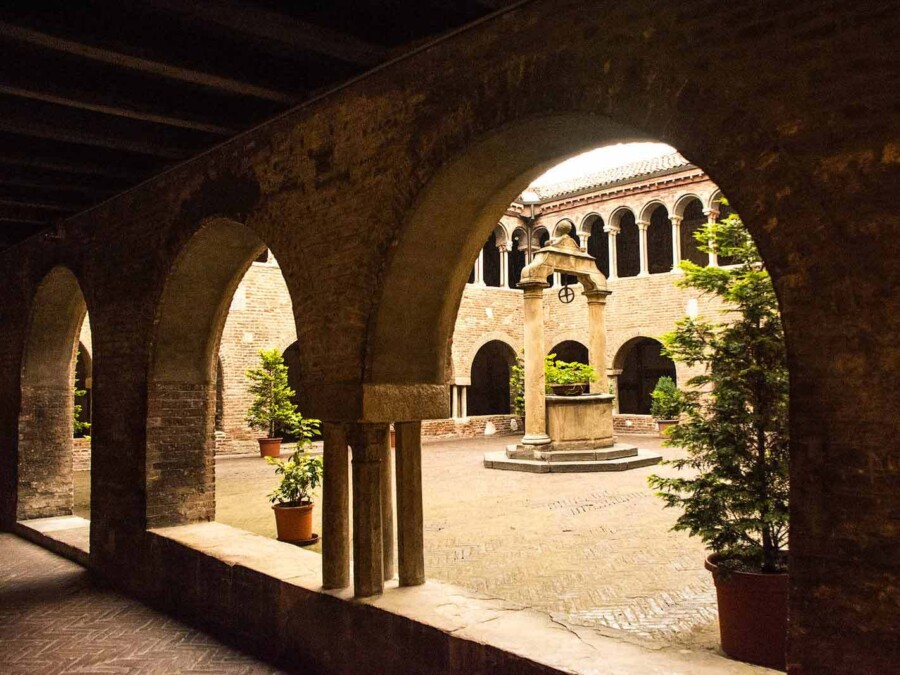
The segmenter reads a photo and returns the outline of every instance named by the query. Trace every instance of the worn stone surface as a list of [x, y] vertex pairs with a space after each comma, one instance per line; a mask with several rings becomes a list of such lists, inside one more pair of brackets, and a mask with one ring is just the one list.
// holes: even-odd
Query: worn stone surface
[[[258, 253], [238, 226], [202, 267], [189, 270], [191, 241], [216, 219], [240, 224], [271, 249], [281, 264], [298, 323], [305, 412], [328, 420], [359, 420], [392, 414], [445, 416], [451, 335], [462, 291], [477, 252], [512, 198], [533, 177], [564, 157], [603, 143], [651, 137], [671, 143], [710, 174], [748, 224], [773, 275], [784, 319], [791, 377], [792, 486], [790, 668], [794, 673], [889, 672], [900, 659], [897, 637], [900, 481], [894, 430], [883, 423], [900, 409], [900, 392], [872, 375], [897, 372], [900, 329], [900, 224], [894, 202], [900, 156], [896, 118], [900, 71], [892, 44], [900, 16], [892, 4], [746, 3], [603, 4], [560, 0], [530, 2], [393, 63], [62, 224], [56, 240], [33, 239], [2, 253], [0, 270], [0, 523], [11, 528], [17, 509], [22, 360], [37, 288], [54, 265], [68, 266], [79, 282], [91, 317], [95, 355], [91, 558], [100, 575], [134, 592], [150, 593], [169, 565], [174, 587], [198, 561], [188, 551], [175, 563], [148, 555], [148, 504], [168, 502], [148, 499], [148, 400], [162, 364], [185, 382], [210, 382], [223, 314], [243, 272]], [[181, 271], [208, 295], [183, 295], [181, 310], [169, 314], [166, 287]], [[173, 492], [184, 487], [184, 474], [203, 487], [206, 467], [192, 461], [171, 475]], [[158, 361], [165, 345], [176, 345], [187, 361]]]

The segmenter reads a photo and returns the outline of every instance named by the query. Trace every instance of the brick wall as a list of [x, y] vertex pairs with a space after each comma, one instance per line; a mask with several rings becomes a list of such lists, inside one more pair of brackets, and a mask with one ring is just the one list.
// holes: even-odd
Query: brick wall
[[512, 415], [486, 415], [455, 419], [427, 420], [422, 423], [422, 436], [427, 439], [439, 439], [476, 437], [485, 435], [485, 430], [488, 423], [493, 424], [497, 435], [507, 435], [523, 433], [524, 427], [524, 419]]
[[657, 435], [658, 431], [656, 423], [652, 416], [646, 415], [613, 414], [613, 429], [616, 434], [640, 434]]
[[89, 471], [91, 460], [91, 443], [90, 438], [74, 438], [72, 443], [73, 471]]

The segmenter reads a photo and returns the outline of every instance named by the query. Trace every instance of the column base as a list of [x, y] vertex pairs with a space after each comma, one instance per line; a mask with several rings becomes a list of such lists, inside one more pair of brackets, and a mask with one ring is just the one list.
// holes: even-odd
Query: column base
[[521, 443], [524, 445], [545, 445], [551, 443], [551, 438], [545, 434], [526, 434], [522, 439]]

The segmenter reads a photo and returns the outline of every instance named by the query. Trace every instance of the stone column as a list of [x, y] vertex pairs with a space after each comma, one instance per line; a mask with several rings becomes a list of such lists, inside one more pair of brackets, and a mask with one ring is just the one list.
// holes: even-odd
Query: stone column
[[387, 424], [358, 424], [349, 425], [348, 433], [352, 450], [353, 559], [354, 592], [357, 597], [368, 597], [383, 593], [383, 551], [380, 465], [389, 431]]
[[411, 586], [425, 583], [424, 560], [424, 528], [421, 467], [421, 421], [395, 422], [396, 442], [396, 470], [399, 582], [401, 586]]
[[467, 386], [459, 386], [460, 396], [460, 417], [464, 418], [468, 417], [467, 408]]
[[498, 246], [500, 258], [500, 288], [509, 288], [509, 260], [510, 244], [502, 244]]
[[[717, 253], [716, 253], [713, 240], [709, 242], [710, 249], [708, 266], [713, 267], [717, 267], [718, 265]], [[703, 211], [707, 217], [709, 225], [716, 222], [719, 216], [719, 212], [711, 209], [707, 209]]]
[[648, 250], [648, 236], [647, 234], [649, 223], [645, 221], [639, 221], [636, 223], [639, 230], [639, 243], [640, 265], [640, 271], [638, 276], [649, 276]]
[[620, 230], [618, 227], [611, 227], [607, 226], [603, 229], [608, 233], [609, 272], [608, 280], [618, 279], [617, 262], [617, 241], [616, 237]]
[[349, 486], [348, 463], [348, 446], [345, 430], [341, 424], [326, 422], [323, 426], [323, 460], [324, 464], [322, 509], [322, 554], [323, 588], [328, 589], [346, 588], [349, 584], [350, 570]]
[[382, 449], [380, 468], [381, 521], [382, 541], [383, 571], [383, 580], [388, 580], [394, 577], [394, 524], [392, 455], [390, 443], [390, 434], [388, 430]]
[[544, 361], [545, 355], [543, 301], [543, 290], [547, 284], [540, 282], [519, 283], [523, 290], [524, 301], [525, 393], [525, 434], [521, 443], [528, 445], [543, 445], [551, 442], [546, 432], [545, 385]]
[[588, 250], [589, 239], [591, 235], [590, 231], [580, 234], [580, 247], [583, 252], [587, 252]]
[[457, 385], [450, 385], [451, 411], [451, 418], [455, 420], [458, 416], [458, 404]]
[[588, 306], [588, 336], [589, 362], [597, 374], [597, 380], [590, 385], [590, 393], [608, 393], [608, 378], [606, 366], [606, 337], [605, 312], [606, 298], [611, 292], [604, 290], [584, 291]]
[[552, 278], [552, 283], [553, 287], [560, 287], [562, 284], [562, 274], [558, 272], [554, 272]]
[[672, 251], [673, 263], [672, 272], [677, 274], [681, 273], [679, 266], [681, 259], [681, 232], [680, 227], [682, 220], [681, 216], [673, 215], [669, 217], [672, 227]]
[[479, 254], [476, 263], [475, 279], [475, 283], [479, 285], [484, 286], [485, 285], [484, 278], [484, 247], [479, 252]]

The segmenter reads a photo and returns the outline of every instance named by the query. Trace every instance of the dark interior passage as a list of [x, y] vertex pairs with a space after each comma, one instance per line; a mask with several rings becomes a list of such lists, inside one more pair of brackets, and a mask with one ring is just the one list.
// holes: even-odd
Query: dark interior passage
[[511, 409], [510, 403], [511, 399], [509, 379], [510, 369], [514, 362], [515, 355], [511, 347], [502, 342], [495, 340], [487, 343], [480, 348], [474, 357], [471, 370], [471, 385], [468, 391], [468, 415], [508, 414]]
[[661, 354], [661, 344], [656, 340], [649, 338], [636, 338], [622, 347], [615, 361], [617, 367], [623, 371], [618, 378], [618, 408], [620, 413], [650, 415], [651, 394], [660, 377], [667, 376], [677, 382], [674, 361]]

